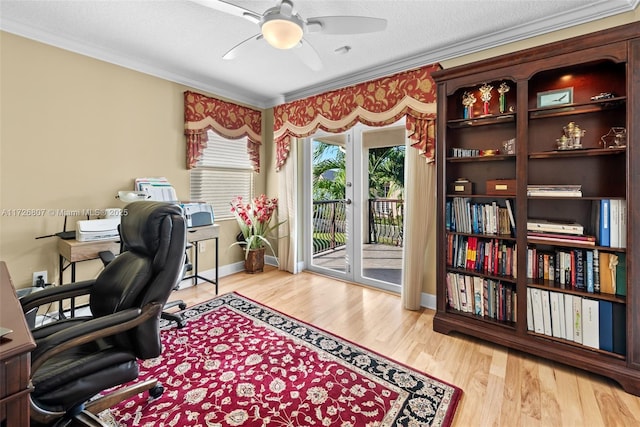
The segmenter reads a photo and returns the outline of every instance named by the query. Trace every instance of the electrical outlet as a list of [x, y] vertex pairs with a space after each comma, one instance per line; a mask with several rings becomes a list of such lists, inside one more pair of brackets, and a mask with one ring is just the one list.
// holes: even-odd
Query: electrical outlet
[[198, 245], [199, 251], [200, 253], [205, 252], [206, 248], [205, 243], [203, 242], [199, 242]]
[[38, 271], [40, 272], [35, 272], [33, 273], [32, 286], [35, 287], [37, 286], [37, 282], [40, 276], [41, 278], [42, 276], [43, 284], [49, 283], [48, 282], [48, 275], [47, 271]]

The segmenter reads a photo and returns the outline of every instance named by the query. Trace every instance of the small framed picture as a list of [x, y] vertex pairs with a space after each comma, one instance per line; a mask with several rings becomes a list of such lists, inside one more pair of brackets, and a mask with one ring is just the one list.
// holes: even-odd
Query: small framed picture
[[539, 108], [556, 106], [573, 103], [573, 87], [569, 87], [567, 88], [553, 90], [542, 92], [537, 93], [537, 107]]

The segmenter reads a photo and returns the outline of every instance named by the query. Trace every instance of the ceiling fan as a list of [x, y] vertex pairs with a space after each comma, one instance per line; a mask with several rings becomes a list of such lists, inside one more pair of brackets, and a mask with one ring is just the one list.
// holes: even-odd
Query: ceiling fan
[[263, 38], [272, 46], [279, 49], [291, 49], [300, 59], [303, 63], [313, 70], [318, 70], [322, 68], [322, 63], [317, 52], [309, 42], [303, 36], [311, 33], [332, 34], [357, 34], [384, 31], [387, 23], [386, 19], [357, 16], [332, 16], [314, 17], [305, 19], [296, 11], [291, 0], [282, 0], [275, 6], [260, 14], [222, 0], [191, 0], [196, 3], [226, 13], [246, 19], [260, 26], [260, 32], [237, 44], [223, 55], [223, 59], [233, 59], [240, 55], [245, 48], [254, 42]]

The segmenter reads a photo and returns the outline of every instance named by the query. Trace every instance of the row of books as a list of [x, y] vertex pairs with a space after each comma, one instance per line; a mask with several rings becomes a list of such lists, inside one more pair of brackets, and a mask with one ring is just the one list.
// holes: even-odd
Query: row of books
[[540, 250], [534, 245], [527, 247], [527, 278], [536, 281], [548, 280], [564, 289], [571, 289], [583, 291], [590, 293], [601, 293], [614, 294], [620, 296], [626, 296], [626, 254], [605, 252], [597, 249], [590, 250], [578, 249], [557, 249], [553, 251]]
[[491, 275], [517, 277], [517, 265], [516, 246], [515, 242], [511, 242], [500, 239], [448, 234], [446, 262], [448, 266], [456, 268], [461, 268]]
[[621, 354], [626, 354], [626, 318], [625, 305], [608, 301], [598, 300], [536, 288], [528, 287], [527, 292], [527, 327], [529, 331], [578, 343], [588, 347]]
[[455, 197], [451, 200], [447, 200], [445, 207], [445, 225], [447, 230], [465, 233], [486, 234], [497, 234], [508, 235], [515, 232], [515, 217], [509, 200], [505, 199], [505, 206], [500, 206], [496, 201], [489, 203], [472, 203], [470, 198]]
[[574, 185], [527, 185], [527, 196], [534, 197], [582, 197], [581, 185], [578, 184]]
[[625, 200], [617, 199], [603, 199], [605, 200], [595, 201], [592, 211], [592, 216], [593, 226], [599, 246], [619, 248], [626, 248], [627, 240], [627, 206]]
[[501, 321], [515, 322], [517, 315], [517, 294], [513, 285], [490, 279], [450, 272], [446, 275], [447, 293], [447, 299], [449, 307], [455, 310]]
[[451, 148], [450, 153], [451, 157], [476, 157], [481, 155], [481, 150], [477, 149], [471, 149], [459, 148], [453, 147], [455, 148]]

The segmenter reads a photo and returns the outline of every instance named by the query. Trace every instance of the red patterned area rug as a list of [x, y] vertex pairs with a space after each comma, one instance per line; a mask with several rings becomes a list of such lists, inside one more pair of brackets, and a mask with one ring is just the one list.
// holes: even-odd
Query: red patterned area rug
[[114, 426], [269, 426], [447, 426], [451, 424], [455, 410], [462, 393], [461, 389], [414, 370], [343, 339], [234, 293], [229, 293], [182, 311], [188, 325], [181, 329], [165, 324], [162, 331], [163, 353], [160, 357], [140, 363], [140, 380], [157, 377], [165, 388], [164, 395], [149, 402], [146, 393], [124, 402], [100, 415], [103, 421]]

